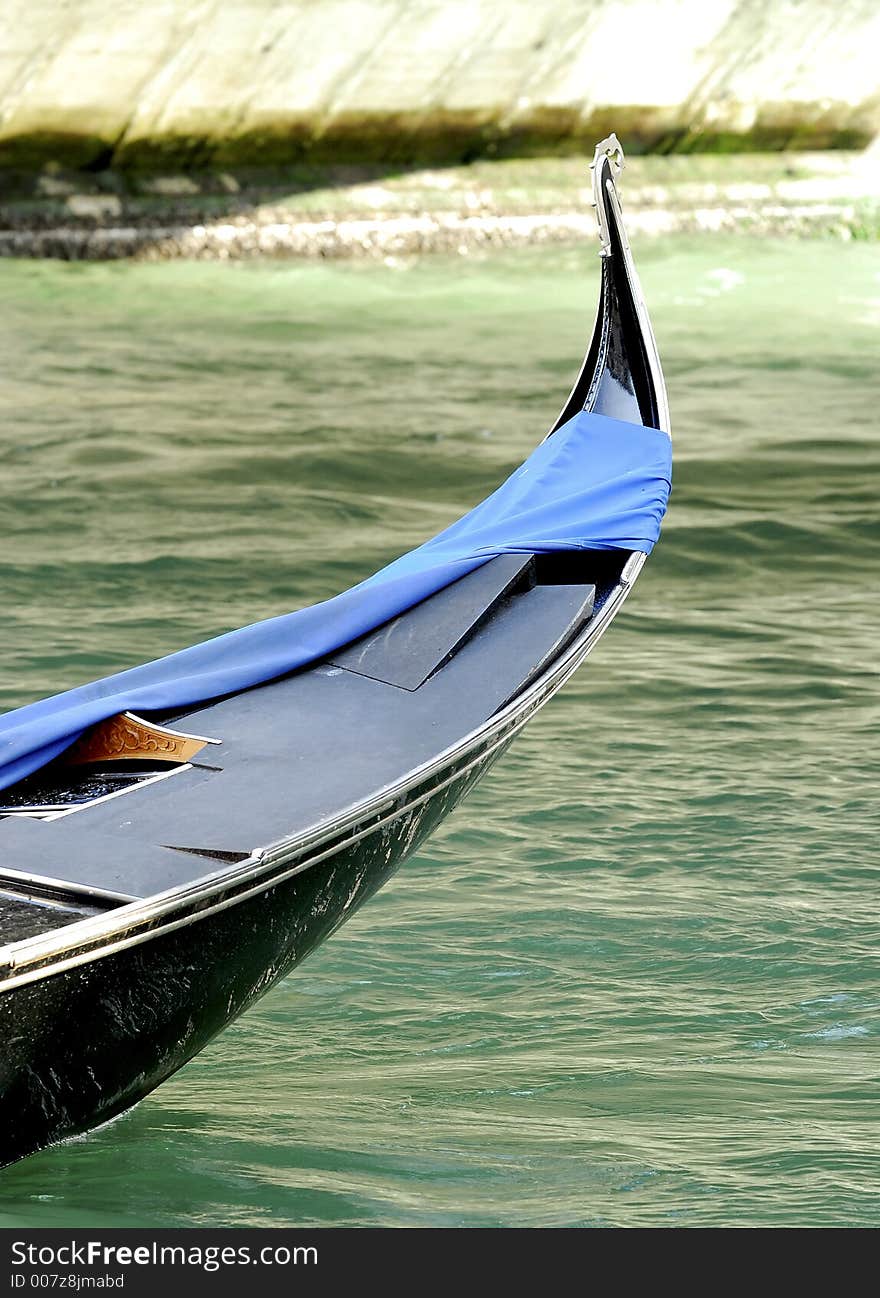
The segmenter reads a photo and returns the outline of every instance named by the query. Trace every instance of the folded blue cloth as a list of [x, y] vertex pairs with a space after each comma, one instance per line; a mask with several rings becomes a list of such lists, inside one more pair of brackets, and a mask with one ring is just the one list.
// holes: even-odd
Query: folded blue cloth
[[671, 484], [671, 442], [667, 433], [582, 411], [545, 440], [499, 489], [449, 528], [350, 590], [322, 603], [247, 626], [162, 658], [14, 710], [0, 717], [0, 788], [8, 787], [58, 756], [88, 727], [120, 712], [183, 708], [260, 684], [328, 656], [501, 553], [621, 548], [649, 553], [658, 538]]

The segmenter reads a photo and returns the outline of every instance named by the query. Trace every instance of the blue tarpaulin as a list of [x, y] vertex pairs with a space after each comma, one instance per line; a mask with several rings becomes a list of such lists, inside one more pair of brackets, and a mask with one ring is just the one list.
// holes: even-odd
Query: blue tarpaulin
[[501, 553], [623, 548], [649, 553], [658, 537], [671, 482], [671, 441], [665, 433], [582, 411], [545, 440], [499, 489], [449, 528], [345, 593], [313, 606], [265, 620], [148, 663], [26, 706], [0, 716], [0, 789], [34, 772], [61, 753], [88, 727], [120, 712], [183, 708], [260, 684], [329, 655]]

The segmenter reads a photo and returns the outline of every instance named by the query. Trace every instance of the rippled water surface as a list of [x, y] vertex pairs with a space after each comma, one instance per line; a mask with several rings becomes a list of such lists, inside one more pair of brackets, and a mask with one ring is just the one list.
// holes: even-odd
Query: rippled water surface
[[[880, 257], [875, 246], [702, 240], [637, 248], [669, 382], [677, 456], [674, 496], [663, 539], [625, 610], [575, 681], [539, 717], [443, 830], [330, 942], [167, 1085], [110, 1128], [0, 1172], [0, 1225], [876, 1225], [880, 1219], [878, 1128], [877, 718]], [[492, 488], [541, 437], [567, 393], [591, 325], [598, 268], [594, 253], [552, 250], [404, 267], [0, 264], [0, 588], [3, 594], [0, 706], [7, 707], [336, 591], [449, 521]]]

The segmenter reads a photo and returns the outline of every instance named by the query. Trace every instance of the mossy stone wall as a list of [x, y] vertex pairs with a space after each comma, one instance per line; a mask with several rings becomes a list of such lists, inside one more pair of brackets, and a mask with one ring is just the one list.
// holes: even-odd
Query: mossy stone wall
[[581, 150], [614, 128], [632, 151], [860, 146], [880, 132], [880, 8], [875, 0], [551, 0], [150, 0], [5, 0], [0, 9], [0, 167], [22, 173], [54, 167], [163, 173], [333, 162], [396, 164], [465, 160], [485, 155]]

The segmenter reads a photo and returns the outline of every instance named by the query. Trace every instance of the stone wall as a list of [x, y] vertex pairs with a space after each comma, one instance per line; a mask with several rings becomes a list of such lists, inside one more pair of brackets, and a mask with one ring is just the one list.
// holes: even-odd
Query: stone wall
[[631, 149], [861, 147], [880, 131], [880, 4], [873, 0], [622, 0], [4, 0], [0, 9], [0, 167], [29, 172], [53, 163], [68, 167], [164, 172], [349, 161], [393, 164], [584, 148], [614, 128]]

